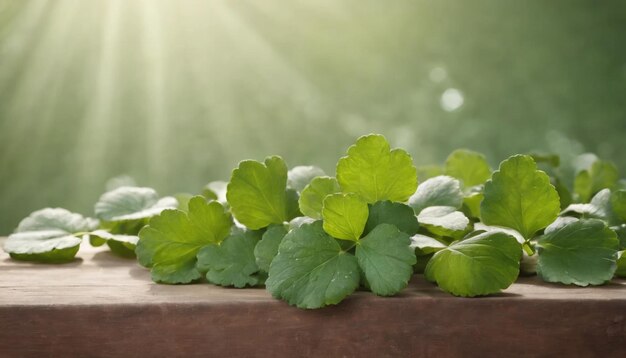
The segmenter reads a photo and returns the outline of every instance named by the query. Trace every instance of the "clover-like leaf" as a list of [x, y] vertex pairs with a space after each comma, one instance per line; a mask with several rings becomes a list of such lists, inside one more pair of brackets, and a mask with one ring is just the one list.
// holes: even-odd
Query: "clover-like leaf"
[[151, 268], [152, 278], [155, 282], [172, 283], [187, 283], [202, 277], [196, 266], [196, 255], [200, 248], [210, 244], [218, 244], [229, 235], [232, 219], [219, 202], [213, 201], [207, 203], [205, 198], [199, 195], [190, 200], [188, 213], [178, 210], [166, 210], [151, 219], [149, 225], [143, 228], [139, 234], [140, 239], [136, 249], [137, 257], [141, 265]]
[[442, 206], [432, 206], [421, 211], [417, 218], [419, 223], [430, 232], [436, 235], [456, 238], [460, 238], [468, 231], [470, 222], [468, 218], [461, 212], [456, 210], [454, 207]]
[[312, 179], [311, 182], [300, 192], [299, 205], [300, 211], [305, 215], [315, 219], [322, 219], [322, 214], [323, 200], [328, 195], [341, 192], [341, 189], [336, 179], [331, 177], [322, 176]]
[[290, 305], [295, 305], [301, 308], [318, 308], [328, 305], [337, 304], [358, 287], [360, 275], [357, 260], [354, 256], [343, 251], [337, 241], [325, 233], [319, 220], [312, 224], [306, 224], [289, 232], [281, 242], [278, 253], [270, 265], [269, 276], [265, 286], [274, 297], [285, 299]]
[[273, 156], [265, 159], [264, 163], [251, 160], [242, 161], [233, 172], [227, 188], [226, 196], [232, 212], [237, 221], [249, 228], [254, 230], [264, 228], [271, 224], [280, 224], [288, 220], [286, 186], [287, 176], [287, 167], [283, 159], [277, 156]]
[[173, 209], [178, 207], [178, 201], [173, 197], [164, 197], [159, 199], [157, 192], [151, 188], [122, 186], [103, 194], [95, 206], [95, 211], [96, 217], [103, 221], [110, 222], [127, 221], [145, 219], [156, 215], [166, 209]]
[[259, 268], [256, 262], [254, 253], [255, 247], [259, 242], [259, 236], [257, 232], [251, 231], [246, 231], [242, 232], [237, 232], [229, 236], [218, 244], [210, 244], [200, 249], [197, 255], [197, 269], [201, 272], [206, 272], [206, 278], [211, 283], [222, 286], [233, 286], [239, 288], [250, 286], [256, 286], [259, 282]]
[[458, 180], [448, 176], [436, 176], [438, 177], [431, 178], [421, 183], [414, 194], [409, 199], [409, 204], [414, 210], [417, 215], [425, 208], [433, 206], [446, 206], [458, 209], [462, 206], [464, 197], [460, 187], [460, 183]]
[[619, 245], [615, 232], [608, 228], [603, 221], [595, 219], [582, 219], [563, 226], [539, 238], [536, 245], [538, 254], [537, 273], [544, 281], [579, 285], [577, 286], [599, 285], [604, 283], [612, 278], [616, 268], [617, 253]]
[[383, 223], [377, 226], [366, 236], [357, 242], [355, 254], [360, 267], [364, 274], [370, 290], [377, 295], [384, 296], [394, 295], [406, 287], [413, 273], [413, 266], [416, 262], [415, 252], [410, 246], [409, 235], [400, 231], [393, 225]]
[[560, 210], [560, 203], [558, 195], [548, 176], [544, 172], [537, 170], [535, 162], [530, 156], [522, 155], [516, 155], [502, 162], [498, 171], [494, 172], [492, 178], [485, 184], [484, 193], [484, 198], [481, 205], [481, 212], [482, 220], [485, 224], [508, 227], [520, 232], [526, 240], [531, 239], [536, 232], [544, 228], [555, 220]]
[[262, 235], [262, 239], [257, 243], [254, 249], [254, 255], [258, 266], [262, 271], [268, 272], [272, 261], [278, 252], [278, 248], [282, 240], [288, 231], [284, 225], [273, 225], [268, 228], [266, 232]]
[[502, 232], [487, 232], [453, 243], [448, 247], [435, 253], [428, 263], [425, 270], [425, 277], [429, 280], [435, 282], [444, 290], [458, 296], [469, 297], [487, 295], [495, 293], [510, 286], [518, 277], [522, 251], [521, 246], [514, 237]]
[[323, 227], [326, 232], [335, 238], [355, 241], [359, 239], [364, 230], [368, 217], [369, 212], [367, 203], [359, 196], [355, 194], [350, 193], [348, 194], [333, 194], [328, 196], [324, 199], [322, 212], [323, 220]]
[[399, 149], [390, 150], [389, 144], [383, 135], [373, 135], [361, 136], [355, 144], [348, 149], [347, 156], [340, 159], [337, 165], [337, 179], [343, 191], [357, 193], [369, 203], [386, 200], [404, 202], [414, 193], [417, 187], [417, 173], [411, 157], [406, 151]]
[[401, 231], [409, 235], [415, 235], [419, 229], [419, 224], [417, 218], [414, 214], [413, 209], [405, 204], [387, 201], [380, 201], [369, 206], [369, 214], [365, 228], [365, 234], [369, 233], [376, 227], [381, 224], [391, 224], [398, 228]]
[[4, 244], [4, 249], [13, 259], [54, 263], [58, 263], [70, 261], [74, 258], [79, 248], [83, 234], [95, 228], [97, 221], [84, 217], [80, 214], [72, 213], [67, 210], [59, 208], [47, 208], [33, 212], [30, 216], [21, 221], [14, 233], [10, 235]]
[[288, 171], [287, 187], [295, 190], [300, 193], [314, 178], [324, 176], [326, 175], [324, 171], [320, 168], [315, 166], [297, 166]]
[[451, 153], [446, 160], [446, 175], [453, 177], [461, 181], [463, 186], [467, 188], [485, 183], [491, 176], [491, 169], [483, 154], [465, 149], [459, 149]]

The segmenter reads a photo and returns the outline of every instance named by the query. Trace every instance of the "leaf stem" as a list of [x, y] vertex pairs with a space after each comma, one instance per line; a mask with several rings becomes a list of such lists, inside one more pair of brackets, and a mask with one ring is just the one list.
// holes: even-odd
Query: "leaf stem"
[[535, 254], [535, 250], [534, 248], [529, 241], [526, 241], [522, 246], [523, 249], [529, 257]]

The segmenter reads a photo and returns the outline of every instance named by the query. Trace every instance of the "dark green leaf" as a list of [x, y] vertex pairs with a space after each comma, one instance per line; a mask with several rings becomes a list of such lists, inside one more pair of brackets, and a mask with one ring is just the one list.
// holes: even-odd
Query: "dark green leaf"
[[319, 308], [324, 306], [338, 303], [355, 290], [359, 284], [359, 271], [357, 260], [354, 256], [343, 251], [337, 241], [324, 232], [322, 223], [319, 221], [312, 224], [306, 224], [289, 232], [284, 238], [280, 245], [278, 254], [271, 263], [266, 287], [274, 297], [281, 298], [290, 304], [303, 308]]
[[219, 244], [211, 244], [204, 247], [197, 253], [197, 267], [199, 271], [206, 272], [206, 278], [211, 283], [222, 286], [233, 286], [239, 288], [247, 286], [254, 286], [259, 283], [258, 270], [254, 253], [255, 247], [260, 241], [254, 232], [249, 231], [229, 236]]
[[410, 246], [410, 240], [407, 234], [398, 230], [395, 226], [388, 224], [380, 224], [373, 229], [368, 235], [357, 242], [355, 255], [372, 292], [381, 296], [390, 296], [397, 293], [407, 286], [409, 280], [413, 273], [413, 266], [416, 262], [415, 254], [413, 250]]
[[585, 219], [570, 223], [539, 238], [536, 245], [539, 254], [537, 266], [537, 273], [544, 281], [579, 285], [577, 286], [599, 285], [604, 283], [612, 278], [616, 268], [617, 251], [619, 244], [615, 232], [608, 228], [603, 221], [595, 219]]
[[281, 241], [288, 231], [284, 225], [275, 225], [269, 227], [262, 237], [254, 249], [254, 253], [258, 267], [263, 271], [268, 272], [271, 263], [278, 252], [278, 248]]
[[365, 234], [370, 232], [380, 224], [384, 223], [393, 225], [401, 231], [410, 235], [416, 234], [419, 229], [419, 224], [412, 208], [404, 204], [387, 201], [381, 201], [369, 206], [369, 214], [365, 228]]

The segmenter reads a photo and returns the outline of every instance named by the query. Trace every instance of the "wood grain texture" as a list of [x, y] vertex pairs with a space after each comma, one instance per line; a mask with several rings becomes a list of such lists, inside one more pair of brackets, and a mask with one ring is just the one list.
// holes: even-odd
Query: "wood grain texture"
[[399, 297], [381, 298], [366, 292], [358, 292], [337, 306], [313, 311], [299, 310], [274, 299], [263, 289], [227, 289], [205, 284], [181, 286], [157, 285], [150, 281], [149, 272], [131, 260], [117, 258], [102, 248], [93, 248], [85, 244], [75, 262], [62, 265], [49, 265], [15, 262], [3, 253], [0, 257], [0, 357], [80, 356], [177, 357], [203, 356], [216, 357], [378, 357], [393, 356], [456, 357], [516, 357], [541, 356], [624, 357], [626, 350], [626, 281], [617, 280], [603, 287], [579, 288], [541, 283], [537, 278], [523, 278], [500, 295], [472, 299], [451, 297], [417, 275]]

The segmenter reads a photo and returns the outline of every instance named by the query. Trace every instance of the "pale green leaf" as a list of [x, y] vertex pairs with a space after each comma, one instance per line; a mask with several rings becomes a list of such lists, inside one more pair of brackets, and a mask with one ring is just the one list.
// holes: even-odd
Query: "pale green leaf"
[[460, 187], [460, 183], [458, 180], [448, 176], [436, 176], [438, 177], [431, 178], [421, 183], [414, 194], [409, 199], [408, 203], [414, 210], [417, 215], [425, 208], [433, 206], [446, 206], [458, 209], [462, 206], [464, 197]]
[[399, 149], [390, 150], [389, 144], [383, 135], [373, 135], [361, 136], [355, 144], [348, 149], [348, 155], [340, 159], [337, 165], [337, 179], [342, 189], [346, 193], [350, 192], [359, 194], [369, 203], [386, 200], [404, 202], [414, 193], [417, 187], [417, 173], [411, 157], [406, 151]]
[[421, 211], [417, 218], [419, 223], [430, 232], [439, 236], [445, 236], [455, 238], [460, 238], [468, 231], [470, 222], [468, 218], [461, 212], [456, 210], [454, 207], [440, 206], [432, 206]]
[[464, 149], [459, 149], [451, 153], [446, 160], [446, 175], [456, 178], [461, 181], [464, 187], [471, 187], [485, 183], [491, 177], [491, 169], [484, 156], [480, 153]]
[[544, 172], [536, 170], [536, 165], [531, 157], [524, 155], [516, 155], [502, 162], [498, 171], [494, 172], [492, 178], [485, 184], [484, 193], [484, 198], [481, 205], [481, 211], [482, 221], [486, 224], [511, 228], [521, 233], [524, 238], [529, 240], [540, 230], [544, 228], [555, 220], [560, 210], [560, 203], [558, 195], [548, 176]]
[[213, 201], [207, 203], [205, 197], [198, 196], [189, 201], [189, 213], [178, 210], [167, 210], [151, 219], [149, 225], [143, 228], [139, 234], [140, 239], [136, 249], [137, 257], [141, 265], [152, 268], [152, 279], [157, 282], [170, 283], [187, 283], [202, 277], [196, 266], [196, 255], [199, 249], [206, 245], [219, 243], [229, 235], [232, 219], [219, 202]]
[[320, 168], [315, 166], [297, 166], [288, 171], [287, 187], [295, 190], [300, 193], [315, 177], [320, 177], [326, 175], [324, 171]]
[[105, 193], [99, 199], [95, 206], [95, 215], [101, 220], [111, 222], [137, 220], [151, 217], [157, 215], [162, 211], [166, 209], [173, 209], [178, 207], [178, 201], [173, 197], [164, 197], [160, 199], [158, 195], [154, 189], [142, 187], [132, 187], [124, 186]]
[[341, 189], [336, 179], [331, 177], [315, 177], [301, 192], [299, 200], [299, 206], [301, 213], [315, 219], [322, 219], [322, 214], [323, 200], [328, 195], [341, 192]]
[[458, 296], [469, 297], [493, 294], [510, 286], [518, 277], [522, 251], [521, 246], [516, 239], [509, 235], [501, 232], [486, 232], [454, 243], [448, 247], [437, 252], [429, 261], [425, 270], [425, 275], [428, 280], [435, 282], [444, 290]]
[[233, 172], [227, 188], [227, 199], [234, 217], [242, 224], [251, 229], [260, 229], [272, 224], [280, 224], [288, 220], [286, 190], [287, 172], [287, 167], [283, 159], [277, 156], [266, 158], [264, 163], [251, 160], [242, 161]]
[[369, 212], [367, 203], [359, 196], [355, 194], [350, 193], [348, 194], [333, 194], [328, 196], [324, 199], [322, 212], [323, 220], [323, 228], [328, 234], [338, 239], [351, 240], [355, 241], [359, 239], [364, 230], [368, 217]]

